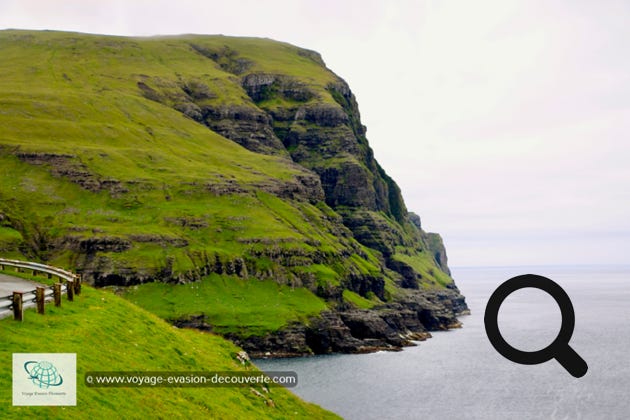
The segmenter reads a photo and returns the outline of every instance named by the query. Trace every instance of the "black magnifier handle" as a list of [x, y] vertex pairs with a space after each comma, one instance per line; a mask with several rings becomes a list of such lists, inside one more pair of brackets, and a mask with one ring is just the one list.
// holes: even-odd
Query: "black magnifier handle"
[[587, 372], [588, 366], [584, 359], [567, 344], [561, 348], [555, 356], [556, 360], [573, 376], [577, 378], [584, 376]]

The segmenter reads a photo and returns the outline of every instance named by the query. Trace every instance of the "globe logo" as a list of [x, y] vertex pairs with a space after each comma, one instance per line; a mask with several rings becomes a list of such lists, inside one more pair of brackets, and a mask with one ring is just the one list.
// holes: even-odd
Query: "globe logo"
[[38, 386], [39, 388], [46, 389], [53, 386], [60, 386], [63, 382], [63, 378], [52, 363], [45, 361], [29, 361], [24, 364], [24, 369], [28, 374], [34, 385]]

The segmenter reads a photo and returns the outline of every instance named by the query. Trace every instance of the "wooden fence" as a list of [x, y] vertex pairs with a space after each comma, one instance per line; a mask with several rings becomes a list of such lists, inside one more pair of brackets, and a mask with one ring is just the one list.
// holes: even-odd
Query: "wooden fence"
[[41, 286], [29, 291], [23, 292], [14, 291], [11, 295], [5, 296], [0, 296], [0, 318], [3, 318], [13, 313], [14, 319], [22, 322], [24, 309], [32, 307], [36, 307], [39, 314], [45, 314], [45, 304], [49, 302], [54, 302], [55, 306], [61, 306], [62, 298], [62, 294], [66, 293], [68, 301], [73, 301], [75, 295], [81, 294], [81, 276], [62, 269], [38, 263], [0, 258], [0, 271], [6, 271], [8, 266], [14, 268], [16, 272], [30, 273], [34, 276], [46, 275], [48, 279], [55, 277], [60, 281], [50, 286]]

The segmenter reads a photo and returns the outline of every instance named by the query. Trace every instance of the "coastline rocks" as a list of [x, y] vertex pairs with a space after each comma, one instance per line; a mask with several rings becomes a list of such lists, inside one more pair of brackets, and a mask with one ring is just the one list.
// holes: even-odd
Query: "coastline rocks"
[[[457, 316], [469, 313], [463, 298], [457, 290], [447, 290], [420, 292], [412, 291], [408, 296], [397, 302], [370, 309], [354, 309], [322, 312], [319, 317], [312, 318], [308, 324], [292, 324], [278, 331], [262, 336], [243, 337], [232, 334], [226, 336], [255, 358], [268, 357], [293, 357], [316, 354], [345, 353], [365, 353], [383, 350], [397, 351], [406, 346], [415, 346], [414, 341], [422, 341], [431, 337], [430, 331], [445, 330], [462, 327]], [[176, 324], [196, 328], [195, 319], [185, 324]], [[208, 330], [208, 325], [203, 318], [199, 328]]]

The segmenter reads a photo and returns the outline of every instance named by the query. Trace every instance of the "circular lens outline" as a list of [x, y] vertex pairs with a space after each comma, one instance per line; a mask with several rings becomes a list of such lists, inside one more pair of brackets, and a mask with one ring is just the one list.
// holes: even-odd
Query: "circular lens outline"
[[[517, 363], [529, 365], [543, 363], [556, 357], [568, 347], [575, 327], [575, 315], [572, 303], [568, 295], [559, 285], [550, 279], [543, 276], [531, 274], [526, 274], [511, 278], [499, 286], [492, 294], [487, 304], [484, 319], [486, 332], [493, 347], [503, 356]], [[512, 293], [523, 288], [534, 288], [542, 290], [549, 294], [556, 302], [560, 308], [562, 322], [560, 330], [556, 338], [546, 347], [540, 350], [532, 351], [525, 351], [519, 350], [510, 345], [502, 336], [498, 326], [498, 312], [505, 299]]]

